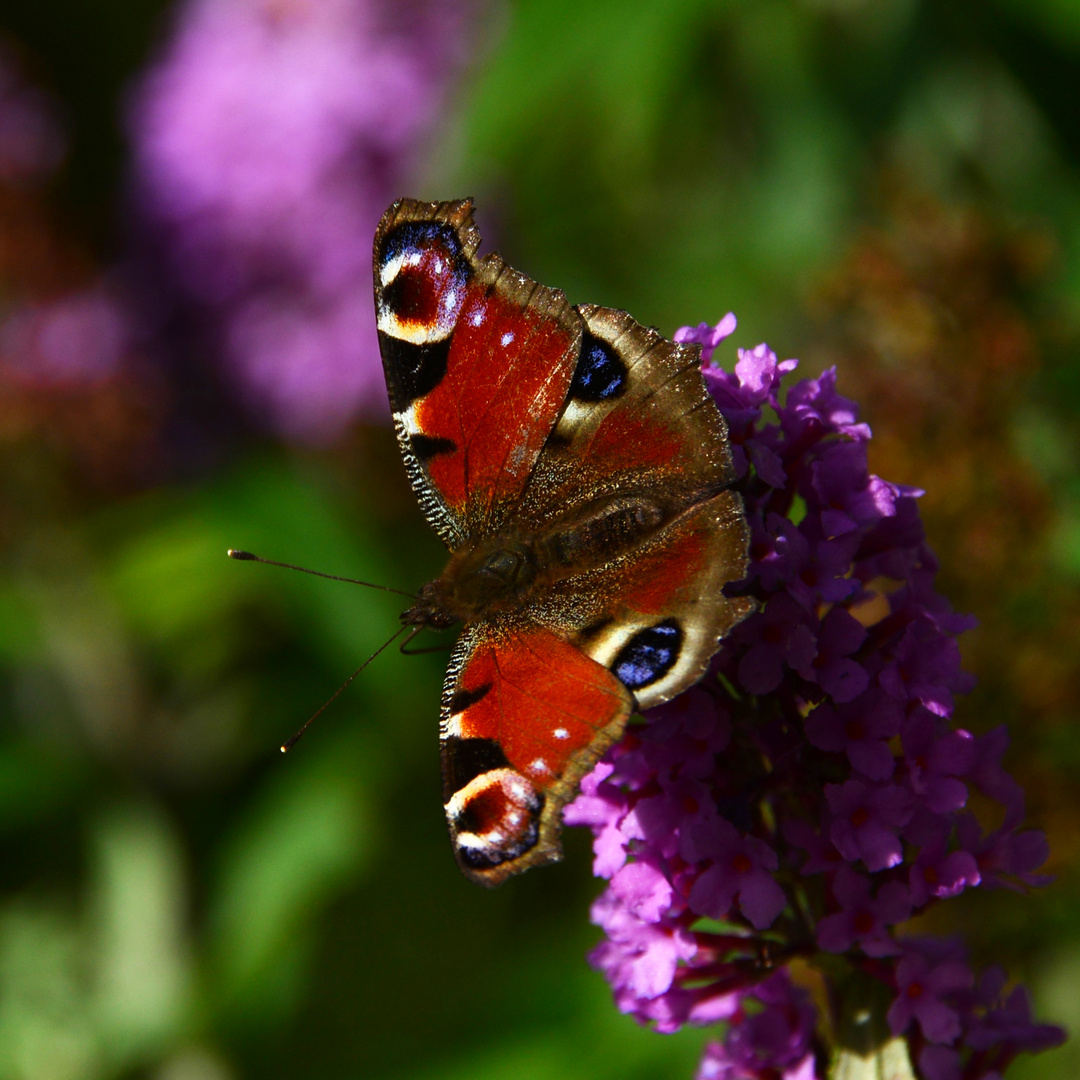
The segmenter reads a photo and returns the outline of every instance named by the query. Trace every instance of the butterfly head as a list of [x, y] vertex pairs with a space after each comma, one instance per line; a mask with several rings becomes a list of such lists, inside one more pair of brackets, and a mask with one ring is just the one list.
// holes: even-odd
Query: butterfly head
[[446, 628], [459, 621], [469, 623], [521, 605], [528, 598], [537, 579], [538, 569], [536, 554], [531, 545], [505, 537], [495, 537], [486, 542], [467, 546], [453, 556], [441, 576], [420, 588], [417, 602], [401, 616], [405, 624]]

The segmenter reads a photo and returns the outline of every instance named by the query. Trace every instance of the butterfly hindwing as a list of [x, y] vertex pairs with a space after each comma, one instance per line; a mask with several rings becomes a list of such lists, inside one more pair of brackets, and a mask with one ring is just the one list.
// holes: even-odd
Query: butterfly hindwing
[[611, 507], [610, 486], [616, 476], [620, 501], [651, 515], [652, 525], [624, 551], [608, 544], [607, 557], [592, 558], [580, 573], [554, 582], [531, 613], [616, 674], [634, 693], [639, 709], [668, 700], [702, 675], [721, 638], [750, 610], [750, 601], [725, 597], [722, 587], [745, 573], [749, 535], [739, 496], [724, 490], [734, 477], [725, 422], [703, 385], [699, 347], [671, 342], [621, 311], [583, 304], [579, 309], [587, 330], [566, 406], [538, 462], [519, 514], [540, 530], [575, 533], [575, 518]]
[[553, 589], [547, 605], [559, 607], [563, 592], [584, 593], [598, 599], [589, 621], [569, 636], [577, 648], [613, 673], [634, 695], [636, 709], [644, 710], [670, 699], [702, 677], [723, 636], [753, 608], [749, 599], [727, 597], [722, 590], [735, 572], [742, 577], [749, 536], [739, 497], [723, 491], [707, 501], [693, 505], [635, 549], [609, 563], [586, 572], [583, 580], [562, 582]]
[[621, 736], [632, 707], [632, 696], [618, 679], [563, 638], [528, 621], [512, 620], [473, 627], [463, 634], [450, 665], [444, 695], [441, 726], [444, 802], [455, 853], [465, 875], [482, 884], [494, 885], [530, 866], [559, 859], [562, 854], [558, 839], [563, 805], [573, 797], [578, 781]]

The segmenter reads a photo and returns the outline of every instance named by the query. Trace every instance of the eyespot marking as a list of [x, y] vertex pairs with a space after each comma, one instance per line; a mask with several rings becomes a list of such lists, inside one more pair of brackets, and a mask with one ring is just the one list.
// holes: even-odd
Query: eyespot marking
[[520, 856], [537, 844], [539, 837], [539, 822], [545, 799], [524, 776], [509, 768], [499, 768], [480, 775], [459, 791], [447, 802], [446, 809], [459, 857], [470, 869], [481, 870], [489, 869]]
[[404, 222], [390, 231], [382, 242], [378, 258], [378, 327], [388, 335], [420, 346], [449, 336], [457, 320], [467, 284], [472, 272], [455, 229], [444, 224], [433, 222]]
[[583, 337], [581, 348], [568, 397], [582, 401], [598, 403], [615, 399], [625, 392], [629, 379], [627, 366], [610, 345], [587, 331]]
[[676, 620], [670, 619], [657, 625], [638, 632], [619, 652], [611, 666], [612, 671], [628, 689], [633, 691], [656, 682], [669, 672], [678, 660], [684, 634]]

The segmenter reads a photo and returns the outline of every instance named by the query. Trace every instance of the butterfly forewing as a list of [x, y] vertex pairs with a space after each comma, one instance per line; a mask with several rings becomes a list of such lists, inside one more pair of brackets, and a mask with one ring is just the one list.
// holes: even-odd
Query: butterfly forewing
[[556, 421], [572, 378], [582, 334], [580, 320], [561, 292], [539, 286], [492, 255], [478, 261], [474, 257], [479, 238], [472, 220], [471, 202], [429, 204], [400, 199], [384, 217], [376, 236], [374, 262], [376, 305], [382, 355], [399, 442], [412, 483], [428, 519], [451, 548], [498, 530], [505, 522], [529, 480], [541, 450]]

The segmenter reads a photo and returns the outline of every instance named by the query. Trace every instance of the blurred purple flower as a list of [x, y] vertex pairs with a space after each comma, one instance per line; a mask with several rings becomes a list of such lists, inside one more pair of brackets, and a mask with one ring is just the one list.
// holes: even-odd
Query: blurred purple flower
[[309, 440], [329, 440], [363, 408], [384, 412], [385, 398], [371, 300], [371, 237], [381, 214], [409, 178], [462, 60], [470, 0], [192, 0], [182, 9], [172, 41], [133, 94], [130, 112], [138, 197], [144, 214], [161, 234], [178, 284], [209, 318], [232, 379], [249, 405], [283, 434]]
[[97, 383], [117, 372], [129, 347], [131, 334], [127, 312], [122, 304], [102, 286], [84, 291], [68, 294], [52, 301], [20, 306], [0, 324], [0, 366], [8, 377], [33, 386], [73, 386]]
[[[740, 352], [734, 374], [706, 366], [705, 380], [728, 423], [752, 538], [749, 574], [730, 588], [756, 599], [759, 607], [724, 640], [709, 677], [632, 728], [584, 781], [565, 821], [589, 825], [595, 835], [595, 872], [611, 882], [592, 910], [606, 937], [591, 958], [611, 981], [619, 1008], [665, 1032], [687, 1023], [726, 1023], [724, 1038], [708, 1045], [698, 1075], [718, 1080], [811, 1079], [824, 1074], [829, 1048], [815, 1044], [816, 1014], [811, 999], [788, 982], [787, 961], [805, 957], [830, 973], [847, 963], [854, 977], [829, 988], [838, 1003], [844, 987], [875, 979], [893, 999], [886, 1017], [930, 1080], [984, 1079], [1021, 1049], [1039, 1049], [1061, 1038], [1060, 1030], [1032, 1024], [1023, 996], [1001, 1003], [998, 988], [976, 978], [956, 943], [899, 936], [896, 926], [931, 905], [976, 885], [1037, 886], [1047, 851], [1042, 833], [1022, 830], [1023, 792], [1000, 764], [1007, 740], [998, 731], [977, 739], [952, 724], [953, 697], [972, 686], [961, 667], [956, 637], [972, 620], [954, 613], [933, 587], [936, 562], [924, 539], [915, 499], [920, 492], [873, 477], [867, 467], [868, 428], [836, 390], [835, 371], [795, 384], [781, 399], [781, 379], [796, 367], [763, 346]], [[1004, 821], [989, 834], [966, 809], [970, 788], [1004, 807]], [[734, 328], [730, 316], [717, 327], [684, 328], [676, 337], [712, 348]]]
[[[37, 299], [0, 297], [0, 372], [6, 379], [30, 388], [83, 387], [99, 383], [117, 372], [131, 343], [132, 329], [128, 310], [111, 288], [100, 282], [86, 288]], [[0, 43], [0, 183], [32, 189], [43, 184], [63, 159], [65, 140], [48, 96], [26, 82], [13, 56]]]
[[65, 142], [51, 103], [41, 90], [27, 83], [22, 76], [19, 65], [8, 49], [0, 43], [0, 183], [17, 183], [36, 180], [48, 175], [60, 164], [65, 152]]

